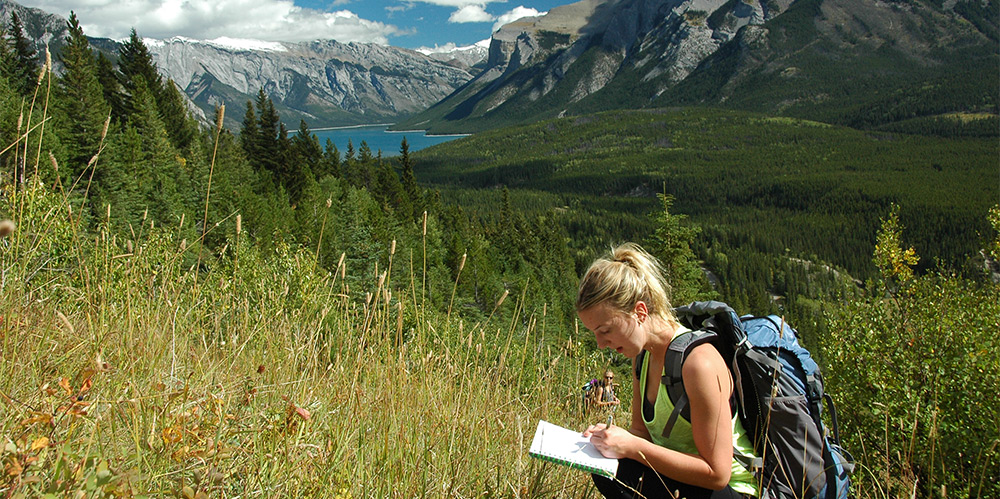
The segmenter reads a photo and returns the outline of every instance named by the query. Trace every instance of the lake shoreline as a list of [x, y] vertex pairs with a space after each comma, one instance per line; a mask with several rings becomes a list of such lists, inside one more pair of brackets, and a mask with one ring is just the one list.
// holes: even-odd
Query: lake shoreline
[[311, 129], [310, 131], [322, 142], [326, 139], [331, 139], [340, 150], [346, 149], [349, 143], [357, 147], [364, 141], [374, 151], [378, 151], [385, 156], [397, 156], [401, 143], [400, 134], [405, 135], [411, 153], [436, 144], [469, 136], [470, 134], [429, 134], [424, 130], [388, 130], [392, 123], [378, 123], [373, 124], [352, 125]]

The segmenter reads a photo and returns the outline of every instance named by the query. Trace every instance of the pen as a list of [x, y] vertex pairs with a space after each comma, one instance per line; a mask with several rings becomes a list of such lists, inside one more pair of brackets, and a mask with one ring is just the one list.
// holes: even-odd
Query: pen
[[607, 422], [606, 428], [610, 428], [612, 426], [613, 418], [613, 414], [609, 414]]

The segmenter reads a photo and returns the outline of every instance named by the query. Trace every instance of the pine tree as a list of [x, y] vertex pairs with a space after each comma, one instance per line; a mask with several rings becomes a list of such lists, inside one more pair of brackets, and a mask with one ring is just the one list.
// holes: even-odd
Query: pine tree
[[97, 52], [96, 72], [97, 78], [102, 88], [104, 101], [109, 105], [113, 119], [116, 123], [121, 123], [127, 120], [127, 111], [125, 107], [125, 98], [123, 90], [113, 63], [103, 53]]
[[140, 193], [150, 211], [150, 215], [156, 217], [161, 224], [171, 222], [184, 208], [180, 196], [189, 180], [185, 172], [178, 163], [178, 155], [170, 143], [165, 127], [160, 117], [152, 92], [145, 87], [145, 83], [141, 75], [135, 77], [132, 98], [136, 112], [130, 116], [129, 124], [135, 128], [141, 138], [142, 163], [132, 165], [131, 171], [141, 182]]
[[156, 105], [159, 113], [159, 103], [162, 99], [164, 86], [162, 78], [159, 74], [151, 55], [134, 28], [131, 31], [129, 40], [122, 44], [119, 50], [118, 63], [118, 77], [121, 85], [129, 99], [126, 103], [127, 112], [136, 112], [138, 105], [135, 101], [139, 77]]
[[411, 209], [411, 213], [406, 214], [413, 220], [424, 210], [421, 190], [417, 183], [414, 172], [412, 159], [409, 153], [409, 146], [405, 137], [401, 140], [400, 155], [398, 159], [401, 169], [401, 180], [404, 191], [408, 199]]
[[297, 201], [308, 184], [315, 182], [316, 174], [320, 169], [320, 165], [323, 156], [323, 152], [315, 135], [310, 132], [307, 124], [304, 120], [300, 120], [300, 129], [291, 137], [286, 161], [288, 165], [290, 177], [287, 181], [287, 188], [292, 199]]
[[300, 161], [308, 168], [309, 172], [318, 172], [323, 155], [323, 151], [316, 136], [311, 133], [305, 120], [300, 120], [300, 127], [296, 133], [291, 139], [291, 143], [292, 157]]
[[280, 119], [271, 100], [264, 91], [259, 89], [256, 106], [259, 115], [258, 122], [258, 132], [255, 150], [257, 157], [256, 162], [266, 171], [280, 181], [281, 173], [282, 153], [279, 138], [279, 131]]
[[10, 82], [16, 68], [16, 60], [8, 39], [6, 27], [0, 22], [0, 77], [8, 79], [8, 83]]
[[258, 154], [256, 149], [258, 144], [260, 131], [259, 132], [258, 122], [253, 103], [248, 100], [246, 104], [246, 112], [244, 116], [240, 133], [240, 145], [247, 157], [255, 168], [261, 168], [257, 162]]
[[326, 141], [321, 164], [321, 170], [323, 175], [330, 175], [339, 178], [341, 175], [341, 159], [339, 150], [332, 140], [328, 138]]
[[72, 12], [67, 23], [68, 33], [66, 44], [61, 51], [60, 58], [64, 69], [57, 82], [57, 102], [60, 112], [56, 117], [63, 131], [67, 152], [67, 167], [75, 175], [80, 173], [97, 150], [101, 137], [101, 132], [110, 109], [103, 96], [103, 90], [97, 76], [97, 66], [88, 42], [75, 14]]
[[659, 195], [663, 209], [654, 215], [656, 229], [651, 241], [650, 252], [659, 259], [665, 270], [665, 276], [672, 287], [671, 300], [677, 304], [684, 304], [699, 298], [710, 289], [706, 278], [694, 253], [691, 248], [691, 244], [701, 230], [687, 224], [685, 215], [675, 215], [670, 212], [674, 197], [665, 195]]
[[37, 84], [40, 65], [35, 51], [25, 36], [22, 23], [16, 13], [12, 11], [8, 30], [13, 47], [13, 59], [15, 64], [10, 75], [12, 85], [19, 90], [22, 95], [27, 96], [32, 95]]
[[358, 149], [358, 157], [356, 163], [356, 175], [355, 184], [366, 188], [374, 194], [374, 189], [376, 188], [377, 178], [375, 170], [375, 159], [369, 146], [366, 141], [362, 141]]
[[163, 86], [162, 97], [159, 102], [160, 114], [172, 143], [178, 150], [185, 151], [193, 144], [198, 132], [198, 125], [191, 116], [185, 103], [185, 99], [173, 80], [168, 79]]

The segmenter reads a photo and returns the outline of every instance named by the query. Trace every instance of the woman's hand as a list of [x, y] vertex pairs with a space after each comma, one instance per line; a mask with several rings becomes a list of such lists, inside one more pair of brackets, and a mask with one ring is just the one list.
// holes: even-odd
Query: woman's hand
[[627, 457], [627, 451], [634, 443], [633, 439], [638, 438], [623, 428], [618, 426], [609, 426], [602, 423], [596, 425], [592, 425], [582, 434], [586, 437], [589, 436], [592, 444], [597, 448], [600, 453], [606, 457], [619, 459]]

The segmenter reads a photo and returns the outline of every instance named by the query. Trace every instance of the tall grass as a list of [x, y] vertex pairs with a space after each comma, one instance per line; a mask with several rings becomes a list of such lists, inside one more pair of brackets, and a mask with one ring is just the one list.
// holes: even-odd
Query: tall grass
[[526, 315], [519, 300], [499, 300], [494, 310], [513, 309], [476, 324], [422, 309], [422, 289], [388, 289], [391, 255], [386, 254], [381, 275], [366, 276], [367, 289], [347, 289], [343, 267], [329, 272], [317, 266], [312, 251], [285, 246], [270, 248], [251, 245], [244, 231], [227, 222], [228, 242], [199, 273], [187, 241], [177, 241], [180, 227], [112, 227], [106, 219], [93, 234], [77, 234], [65, 198], [31, 178], [18, 190], [4, 189], [1, 209], [14, 217], [19, 227], [0, 243], [0, 437], [3, 447], [0, 495], [7, 497], [84, 494], [88, 497], [356, 497], [587, 496], [590, 486], [586, 475], [532, 462], [525, 450], [540, 417], [580, 428], [585, 423], [577, 408], [578, 380], [602, 368], [597, 357], [584, 355], [576, 342], [541, 338], [536, 317]]

